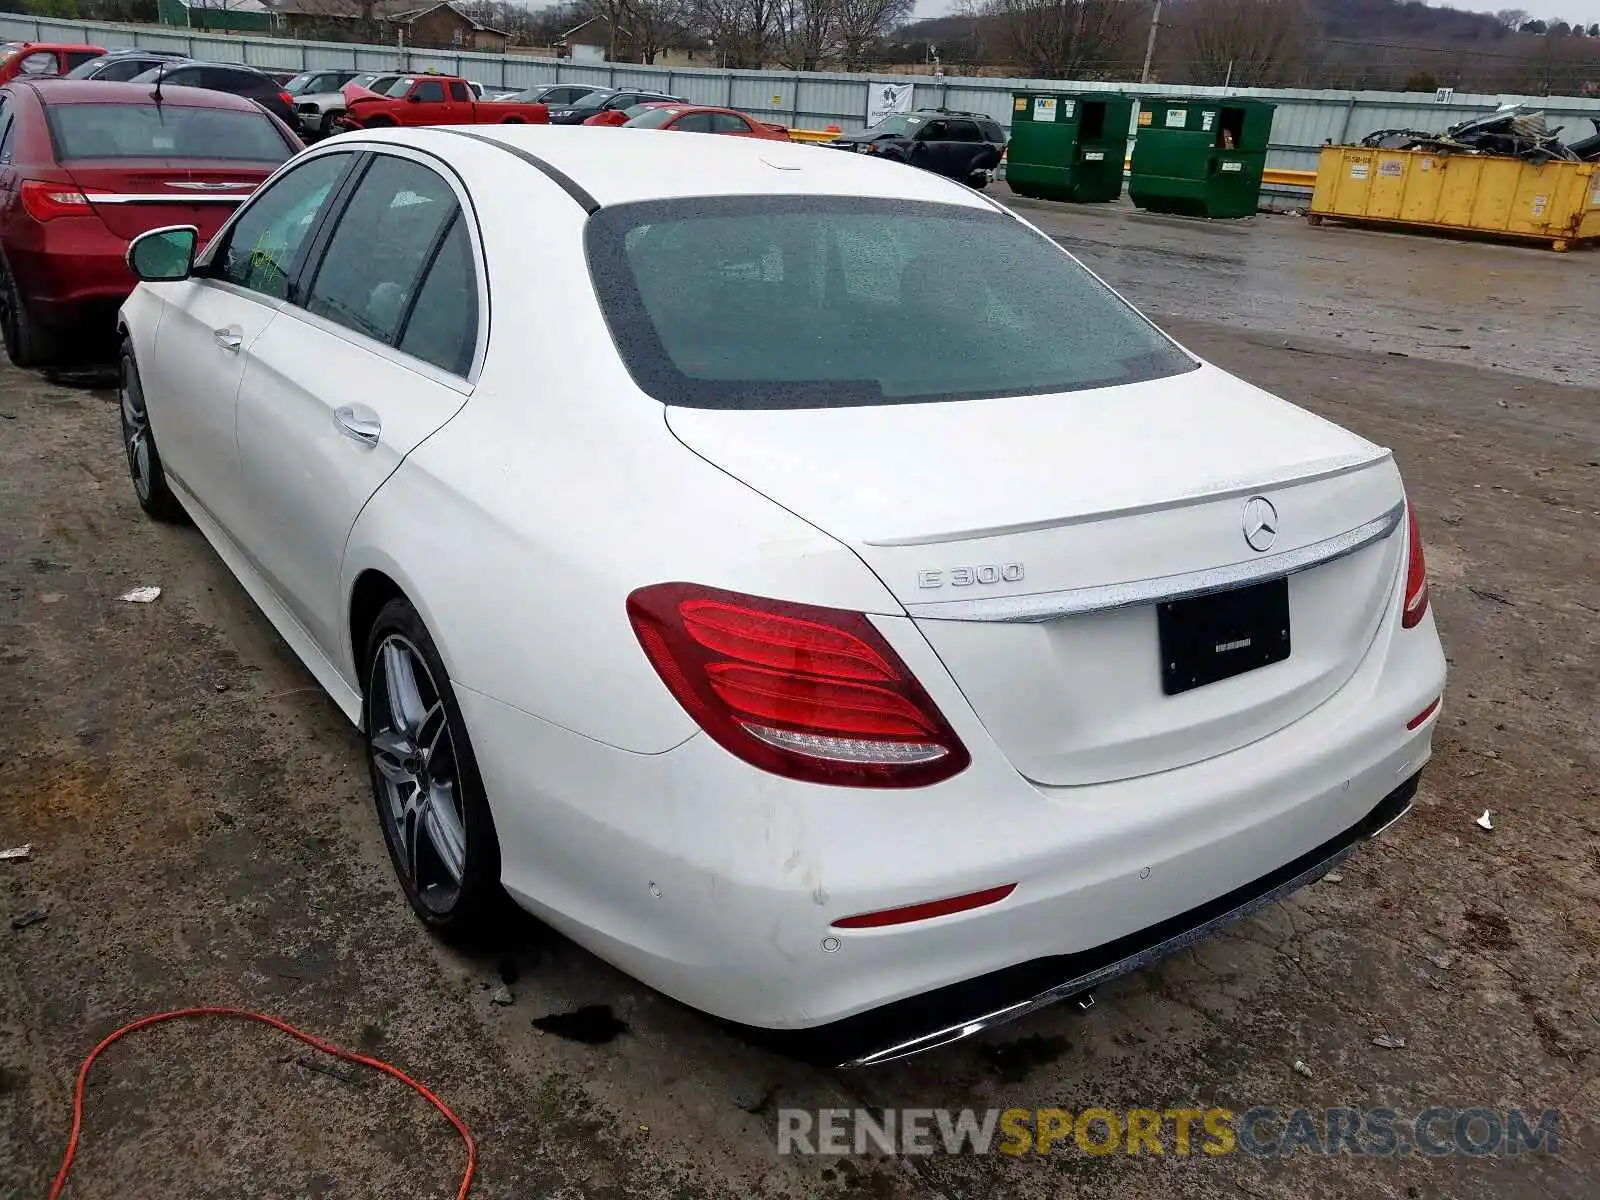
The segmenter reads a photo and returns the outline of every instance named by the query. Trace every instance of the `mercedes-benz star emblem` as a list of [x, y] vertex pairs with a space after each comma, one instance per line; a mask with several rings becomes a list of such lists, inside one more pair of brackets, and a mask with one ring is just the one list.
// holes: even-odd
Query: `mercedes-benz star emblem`
[[1263, 496], [1255, 496], [1248, 499], [1244, 508], [1242, 528], [1247, 543], [1256, 551], [1263, 552], [1271, 548], [1276, 539], [1278, 528], [1278, 514], [1272, 503]]

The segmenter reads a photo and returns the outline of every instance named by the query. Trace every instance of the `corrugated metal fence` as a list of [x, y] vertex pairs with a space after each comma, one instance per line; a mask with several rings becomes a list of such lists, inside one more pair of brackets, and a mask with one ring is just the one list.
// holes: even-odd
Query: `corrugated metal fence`
[[1573, 139], [1593, 133], [1589, 118], [1600, 118], [1600, 99], [1457, 95], [1442, 103], [1416, 93], [1356, 92], [1090, 83], [998, 78], [885, 76], [649, 67], [632, 64], [584, 64], [522, 56], [399, 49], [395, 47], [202, 34], [159, 27], [66, 21], [0, 14], [0, 39], [85, 42], [113, 47], [132, 46], [178, 50], [199, 57], [278, 69], [354, 67], [368, 69], [438, 70], [459, 74], [487, 85], [523, 88], [545, 83], [572, 82], [641, 87], [664, 91], [701, 103], [724, 105], [804, 129], [821, 129], [834, 124], [848, 130], [864, 125], [869, 95], [874, 84], [915, 82], [915, 105], [982, 111], [1009, 127], [1013, 90], [1120, 90], [1136, 95], [1252, 97], [1277, 102], [1269, 168], [1315, 170], [1318, 149], [1327, 139], [1339, 144], [1377, 129], [1403, 127], [1437, 130], [1507, 102], [1521, 101], [1544, 110], [1552, 126], [1565, 125]]

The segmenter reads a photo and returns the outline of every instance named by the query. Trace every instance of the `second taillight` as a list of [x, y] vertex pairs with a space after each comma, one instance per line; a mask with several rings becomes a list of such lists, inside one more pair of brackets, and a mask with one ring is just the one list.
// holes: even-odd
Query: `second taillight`
[[1411, 628], [1419, 623], [1427, 610], [1429, 599], [1429, 589], [1424, 554], [1414, 510], [1408, 500], [1407, 505], [1408, 529], [1408, 557], [1402, 620], [1403, 628]]
[[846, 786], [901, 787], [929, 785], [961, 772], [970, 760], [964, 746], [903, 663], [864, 614], [755, 597], [685, 583], [665, 583], [638, 589], [627, 600], [628, 615], [644, 652], [675, 698], [713, 739], [745, 762], [788, 778]]

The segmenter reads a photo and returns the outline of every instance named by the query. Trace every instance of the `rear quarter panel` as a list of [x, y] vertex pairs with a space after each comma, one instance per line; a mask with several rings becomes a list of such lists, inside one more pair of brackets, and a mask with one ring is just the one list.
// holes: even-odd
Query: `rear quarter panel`
[[[483, 228], [492, 305], [486, 366], [462, 412], [412, 454], [361, 513], [349, 540], [342, 575], [347, 596], [364, 570], [381, 569], [402, 585], [428, 624], [455, 682], [588, 737], [630, 751], [658, 754], [685, 740], [697, 730], [644, 658], [625, 614], [626, 597], [635, 587], [675, 579], [881, 614], [903, 611], [851, 551], [701, 459], [671, 436], [660, 404], [639, 392], [617, 358], [589, 280], [581, 243], [585, 212], [545, 176], [500, 150], [450, 137], [452, 160], [466, 166]], [[553, 293], [565, 299], [555, 310], [535, 302]], [[343, 667], [355, 675], [353, 643]]]

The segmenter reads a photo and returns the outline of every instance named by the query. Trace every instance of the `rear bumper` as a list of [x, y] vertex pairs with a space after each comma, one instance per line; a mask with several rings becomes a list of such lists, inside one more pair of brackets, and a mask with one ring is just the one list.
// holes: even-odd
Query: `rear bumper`
[[[961, 735], [974, 760], [964, 773], [935, 786], [888, 793], [807, 785], [756, 772], [700, 735], [660, 755], [622, 752], [468, 689], [457, 689], [489, 795], [501, 847], [503, 883], [517, 901], [599, 956], [684, 1003], [746, 1027], [805, 1033], [818, 1046], [844, 1045], [832, 1062], [866, 1061], [904, 1044], [1016, 1005], [1015, 1015], [1166, 953], [1173, 938], [1198, 936], [1299, 885], [1369, 833], [1413, 783], [1429, 756], [1437, 710], [1412, 731], [1406, 724], [1441, 695], [1446, 668], [1430, 614], [1412, 631], [1391, 620], [1341, 693], [1275, 735], [1202, 762], [1139, 778], [1079, 787], [1039, 788], [1019, 776], [989, 738], [908, 618], [873, 618]], [[970, 911], [881, 928], [836, 928], [840, 918], [1008, 885], [1017, 885], [1006, 900]]]
[[780, 1048], [818, 1062], [845, 1068], [875, 1066], [954, 1043], [1059, 1002], [1076, 998], [1091, 1004], [1094, 989], [1188, 947], [1321, 878], [1365, 842], [1374, 839], [1411, 811], [1420, 771], [1387, 795], [1358, 823], [1296, 859], [1234, 891], [1142, 931], [1084, 952], [1039, 958], [779, 1040], [765, 1030], [759, 1033]]
[[[97, 324], [117, 310], [137, 284], [125, 261], [126, 243], [95, 222], [94, 227], [51, 234], [37, 246], [7, 248], [7, 258], [33, 319], [52, 328], [70, 328], [89, 323]], [[88, 226], [87, 221], [73, 223]]]

